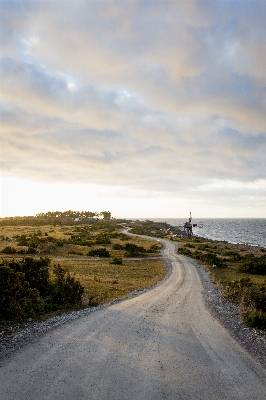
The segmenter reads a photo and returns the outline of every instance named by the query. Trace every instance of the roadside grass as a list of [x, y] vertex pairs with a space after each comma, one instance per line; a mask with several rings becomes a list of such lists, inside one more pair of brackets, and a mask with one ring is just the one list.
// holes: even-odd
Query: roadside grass
[[[192, 239], [186, 239], [184, 238], [180, 240], [179, 253], [195, 259], [198, 263], [203, 265], [211, 275], [213, 282], [218, 284], [224, 294], [224, 298], [235, 303], [239, 304], [243, 319], [247, 325], [266, 330], [266, 280], [265, 249], [257, 247], [209, 240], [196, 238]], [[255, 273], [258, 265], [260, 265], [260, 273]], [[251, 271], [255, 271], [254, 273], [242, 272], [247, 270]]]
[[227, 254], [231, 252], [236, 253], [242, 256], [250, 253], [257, 257], [261, 256], [265, 253], [263, 249], [257, 247], [237, 244], [232, 244], [224, 242], [214, 241], [201, 238], [189, 239], [184, 238], [179, 240], [179, 253], [189, 253], [183, 254], [195, 258], [199, 250], [203, 254], [213, 253], [217, 255], [217, 257], [225, 263], [224, 268], [213, 268], [213, 266], [205, 263], [197, 259], [197, 262], [204, 265], [206, 269], [210, 272], [212, 278], [215, 283], [220, 283], [224, 281], [232, 281], [247, 277], [251, 279], [256, 283], [260, 284], [264, 283], [266, 279], [266, 275], [259, 275], [244, 273], [237, 271], [237, 268], [241, 265], [241, 261], [232, 261]]
[[74, 276], [85, 287], [84, 306], [92, 306], [104, 304], [118, 298], [122, 298], [126, 297], [131, 293], [137, 290], [141, 290], [147, 287], [154, 285], [164, 277], [166, 273], [166, 265], [162, 260], [156, 259], [151, 260], [147, 259], [137, 260], [123, 260], [123, 265], [110, 264], [110, 261], [105, 259], [101, 260], [69, 260], [54, 262], [53, 264], [59, 264], [68, 270], [70, 274]]

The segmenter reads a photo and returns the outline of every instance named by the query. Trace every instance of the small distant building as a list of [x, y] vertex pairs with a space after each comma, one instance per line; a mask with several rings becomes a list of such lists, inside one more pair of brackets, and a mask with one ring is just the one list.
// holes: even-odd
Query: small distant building
[[80, 222], [80, 218], [76, 218], [75, 217], [74, 222]]
[[89, 222], [97, 222], [100, 220], [96, 217], [88, 217], [87, 220]]

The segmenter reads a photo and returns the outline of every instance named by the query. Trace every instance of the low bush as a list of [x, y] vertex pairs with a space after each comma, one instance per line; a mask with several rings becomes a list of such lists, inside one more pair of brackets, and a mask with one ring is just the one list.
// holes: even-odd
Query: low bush
[[83, 253], [79, 251], [74, 250], [70, 250], [69, 252], [68, 250], [68, 254], [79, 255], [83, 255]]
[[242, 257], [239, 253], [232, 251], [225, 251], [224, 253], [223, 251], [223, 256], [228, 257], [230, 261], [237, 262], [241, 260], [242, 258]]
[[195, 248], [195, 244], [191, 243], [187, 243], [183, 245], [185, 246], [183, 247], [191, 248]]
[[241, 306], [243, 319], [249, 326], [255, 326], [261, 329], [266, 329], [266, 282], [263, 284], [258, 284], [249, 278], [242, 278], [236, 281], [224, 282], [224, 286], [226, 293], [227, 299], [237, 303]]
[[257, 310], [254, 311], [244, 312], [242, 315], [244, 321], [247, 325], [252, 327], [256, 327], [263, 330], [266, 330], [266, 313], [260, 312], [262, 311], [255, 311]]
[[121, 265], [122, 265], [122, 258], [116, 257], [114, 257], [110, 262], [110, 264]]
[[142, 256], [146, 253], [146, 249], [142, 246], [140, 246], [130, 243], [126, 243], [124, 246], [124, 248], [126, 251], [124, 255], [124, 257], [131, 257]]
[[239, 265], [237, 270], [240, 272], [253, 274], [266, 275], [266, 255], [263, 255], [259, 257], [256, 257], [249, 255], [242, 257], [242, 261], [241, 265]]
[[222, 259], [221, 259], [215, 254], [211, 252], [204, 254], [201, 255], [200, 260], [207, 264], [207, 265], [211, 266], [215, 266], [218, 268], [223, 268], [226, 266], [223, 261]]
[[189, 248], [183, 247], [178, 249], [178, 253], [183, 255], [191, 257], [192, 255], [192, 254], [191, 250], [187, 249]]
[[80, 305], [84, 289], [82, 285], [64, 269], [58, 265], [54, 267], [53, 272], [54, 279], [49, 274], [50, 259], [46, 258], [34, 259], [30, 257], [26, 257], [20, 261], [5, 261], [0, 264], [0, 319], [5, 320], [23, 320], [29, 317], [35, 317], [45, 312], [52, 310]]
[[110, 238], [108, 233], [102, 233], [98, 234], [95, 238], [95, 243], [98, 244], [109, 244], [111, 243]]
[[2, 249], [1, 253], [6, 254], [16, 254], [17, 252], [18, 251], [14, 248], [10, 246], [6, 246], [6, 247]]
[[109, 251], [105, 248], [96, 248], [91, 250], [86, 254], [89, 256], [96, 257], [94, 256], [103, 257], [110, 257], [110, 255]]
[[151, 245], [149, 249], [146, 251], [149, 253], [157, 253], [160, 249], [160, 247], [156, 244], [152, 244], [154, 245]]
[[114, 250], [124, 250], [124, 246], [120, 244], [116, 243], [115, 244], [114, 243], [112, 247], [113, 249]]

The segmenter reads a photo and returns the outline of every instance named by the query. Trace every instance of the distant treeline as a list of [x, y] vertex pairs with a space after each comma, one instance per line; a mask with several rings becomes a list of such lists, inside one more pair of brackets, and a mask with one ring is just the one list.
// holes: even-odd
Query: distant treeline
[[0, 226], [15, 226], [19, 225], [28, 226], [37, 226], [53, 224], [69, 223], [74, 222], [75, 218], [80, 218], [81, 220], [85, 220], [89, 218], [97, 218], [106, 220], [110, 220], [112, 217], [110, 211], [95, 212], [89, 211], [75, 211], [69, 210], [64, 212], [58, 211], [49, 211], [45, 213], [37, 213], [36, 216], [21, 216], [2, 218], [0, 220]]

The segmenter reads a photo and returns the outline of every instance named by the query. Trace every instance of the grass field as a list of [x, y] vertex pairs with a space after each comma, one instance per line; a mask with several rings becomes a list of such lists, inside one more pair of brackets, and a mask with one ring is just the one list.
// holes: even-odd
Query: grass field
[[[16, 226], [0, 226], [0, 252], [7, 247], [15, 249], [14, 254], [8, 253], [2, 253], [0, 257], [7, 260], [18, 259], [25, 257], [48, 257], [52, 260], [50, 268], [52, 274], [54, 264], [59, 264], [68, 270], [71, 276], [75, 276], [85, 288], [85, 294], [83, 298], [83, 307], [103, 304], [115, 299], [127, 297], [130, 293], [153, 285], [162, 279], [166, 273], [166, 267], [164, 261], [155, 258], [160, 255], [158, 250], [162, 246], [157, 240], [147, 239], [136, 236], [127, 235], [123, 233], [124, 227], [113, 222], [107, 223], [76, 225], [72, 224], [68, 225]], [[125, 259], [125, 249], [113, 249], [114, 245], [124, 246], [127, 242], [148, 250], [155, 243], [158, 249], [153, 253], [144, 253], [137, 255], [141, 259], [135, 260]], [[98, 248], [104, 248], [110, 252], [110, 258], [88, 257], [88, 251]], [[122, 264], [120, 265], [110, 263], [114, 258], [122, 260]], [[31, 254], [26, 251], [31, 247], [33, 242], [35, 253]], [[155, 259], [147, 259], [152, 255]], [[19, 254], [21, 250], [27, 253]], [[102, 239], [107, 242], [101, 244]], [[24, 241], [20, 241], [23, 235]]]
[[[133, 237], [122, 233], [123, 228], [121, 226], [117, 226], [115, 232], [117, 233], [117, 237], [112, 237], [112, 234], [105, 225], [102, 229], [100, 224], [95, 225], [75, 226], [72, 225], [68, 226], [54, 225], [40, 226], [4, 226], [0, 227], [0, 252], [8, 246], [13, 248], [17, 251], [27, 251], [28, 246], [19, 246], [16, 237], [19, 236], [25, 235], [28, 239], [36, 236], [42, 239], [47, 238], [47, 242], [51, 244], [51, 240], [55, 239], [60, 240], [64, 240], [66, 243], [62, 246], [55, 245], [53, 242], [51, 246], [46, 246], [45, 252], [40, 244], [36, 250], [41, 250], [41, 253], [38, 252], [37, 256], [42, 255], [54, 258], [60, 258], [64, 257], [73, 258], [82, 257], [87, 255], [88, 251], [97, 248], [105, 247], [110, 253], [110, 257], [123, 257], [125, 252], [122, 250], [113, 250], [112, 247], [115, 244], [119, 244], [123, 245], [127, 242], [133, 243], [138, 246], [142, 246], [147, 250], [153, 243], [160, 247], [162, 246], [156, 241], [149, 240], [139, 237]], [[111, 234], [110, 241], [112, 243], [102, 244], [95, 243], [96, 236], [102, 233]], [[71, 237], [75, 236], [77, 238], [79, 236], [92, 243], [90, 246], [73, 243]], [[158, 253], [149, 254], [155, 257]], [[19, 254], [15, 254], [14, 257], [21, 257]], [[36, 254], [31, 256], [36, 257]]]
[[75, 275], [76, 279], [78, 279], [85, 288], [84, 306], [103, 304], [117, 298], [124, 298], [133, 292], [153, 285], [162, 279], [166, 273], [166, 268], [165, 264], [162, 260], [156, 259], [151, 260], [147, 259], [139, 260], [124, 260], [122, 265], [111, 265], [107, 259], [100, 260], [96, 260], [74, 261], [64, 261], [56, 262], [67, 269], [71, 275]]

